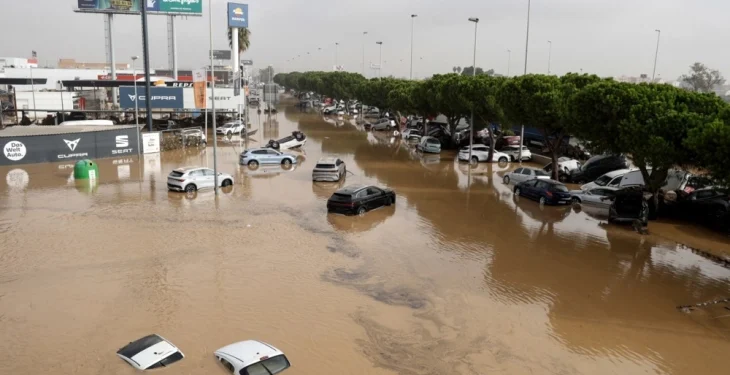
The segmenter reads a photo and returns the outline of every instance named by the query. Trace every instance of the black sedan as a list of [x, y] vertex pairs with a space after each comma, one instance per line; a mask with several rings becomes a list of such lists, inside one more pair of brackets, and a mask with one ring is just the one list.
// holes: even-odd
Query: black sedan
[[368, 211], [384, 206], [389, 206], [395, 203], [396, 199], [395, 191], [389, 189], [385, 189], [374, 186], [364, 185], [351, 185], [337, 191], [331, 196], [327, 202], [327, 207], [328, 213], [339, 213], [348, 215], [355, 214], [363, 214]]
[[522, 182], [515, 186], [514, 191], [515, 196], [523, 196], [540, 202], [540, 204], [570, 204], [572, 196], [566, 186], [560, 182], [548, 179], [534, 179]]
[[725, 188], [714, 188], [712, 187], [696, 190], [678, 201], [672, 208], [675, 215], [679, 218], [693, 220], [704, 223], [708, 226], [726, 230], [730, 229], [730, 190]]

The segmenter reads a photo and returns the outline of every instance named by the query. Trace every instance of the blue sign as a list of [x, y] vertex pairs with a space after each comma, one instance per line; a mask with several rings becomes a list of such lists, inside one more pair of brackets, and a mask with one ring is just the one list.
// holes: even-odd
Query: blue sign
[[[151, 107], [161, 109], [180, 109], [184, 108], [183, 93], [183, 88], [177, 87], [151, 87]], [[132, 86], [123, 86], [119, 88], [120, 107], [128, 109], [135, 108], [135, 101], [140, 109], [146, 107], [145, 89], [143, 85], [137, 85], [137, 94], [135, 97], [135, 88]]]
[[249, 14], [248, 9], [248, 4], [228, 3], [228, 28], [248, 28], [248, 18]]

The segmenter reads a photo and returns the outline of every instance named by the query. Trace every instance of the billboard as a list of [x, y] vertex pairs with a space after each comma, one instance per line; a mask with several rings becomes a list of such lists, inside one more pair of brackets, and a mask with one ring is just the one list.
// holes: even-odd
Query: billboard
[[248, 16], [249, 18], [248, 9], [248, 4], [228, 3], [228, 28], [248, 28]]
[[76, 12], [95, 13], [134, 14], [139, 14], [141, 4], [144, 3], [147, 11], [151, 14], [174, 14], [190, 16], [202, 16], [202, 0], [77, 0], [77, 8]]
[[253, 65], [253, 61], [251, 60], [242, 60], [242, 65], [249, 65], [247, 66]]
[[[161, 109], [180, 109], [184, 108], [183, 93], [183, 88], [177, 87], [151, 87], [151, 107]], [[135, 89], [131, 86], [123, 86], [119, 88], [119, 101], [120, 107], [128, 109], [135, 108], [135, 102], [138, 102], [137, 106], [141, 108], [146, 106], [146, 99], [144, 87], [137, 87], [137, 94], [135, 97]]]
[[231, 50], [214, 50], [212, 51], [213, 59], [216, 60], [231, 60]]

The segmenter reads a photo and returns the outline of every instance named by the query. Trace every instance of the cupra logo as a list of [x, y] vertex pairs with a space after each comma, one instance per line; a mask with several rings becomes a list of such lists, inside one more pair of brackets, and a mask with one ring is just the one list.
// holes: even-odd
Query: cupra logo
[[64, 139], [64, 141], [67, 145], [71, 151], [75, 151], [75, 149], [79, 143], [80, 142], [80, 138], [72, 141], [71, 141]]

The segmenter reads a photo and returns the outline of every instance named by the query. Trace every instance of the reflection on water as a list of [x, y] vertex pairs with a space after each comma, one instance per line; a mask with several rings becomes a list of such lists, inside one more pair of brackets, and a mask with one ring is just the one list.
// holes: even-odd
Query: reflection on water
[[[237, 180], [217, 197], [211, 190], [188, 194], [166, 192], [166, 177], [171, 169], [188, 165], [213, 166], [213, 147], [184, 149], [136, 158], [99, 160], [100, 176], [95, 184], [75, 182], [67, 165], [47, 164], [0, 169], [0, 285], [0, 374], [27, 373], [45, 368], [74, 374], [133, 373], [113, 355], [122, 344], [153, 331], [173, 341], [186, 353], [186, 359], [160, 373], [211, 373], [222, 370], [211, 357], [211, 349], [236, 341], [257, 337], [283, 349], [294, 363], [291, 374], [334, 373], [371, 374], [437, 374], [532, 373], [547, 374], [724, 373], [728, 365], [728, 310], [719, 304], [684, 314], [674, 307], [730, 297], [728, 265], [700, 251], [728, 248], [728, 239], [704, 236], [704, 232], [664, 222], [650, 224], [651, 235], [641, 237], [629, 228], [605, 224], [605, 218], [587, 208], [541, 206], [532, 200], [516, 199], [502, 178], [515, 164], [459, 163], [453, 151], [423, 156], [401, 139], [382, 132], [365, 132], [348, 119], [323, 118], [318, 113], [304, 113], [284, 101], [278, 114], [254, 120], [263, 129], [249, 139], [219, 137], [218, 168]], [[398, 194], [397, 205], [352, 217], [326, 214], [325, 201], [337, 188], [356, 183], [392, 187]], [[300, 163], [287, 170], [278, 165], [251, 170], [238, 164], [239, 152], [295, 130], [305, 132], [309, 143], [297, 155]], [[311, 167], [323, 155], [335, 155], [347, 162], [348, 177], [337, 183], [311, 183]], [[692, 242], [691, 249], [672, 240], [678, 236]]]

